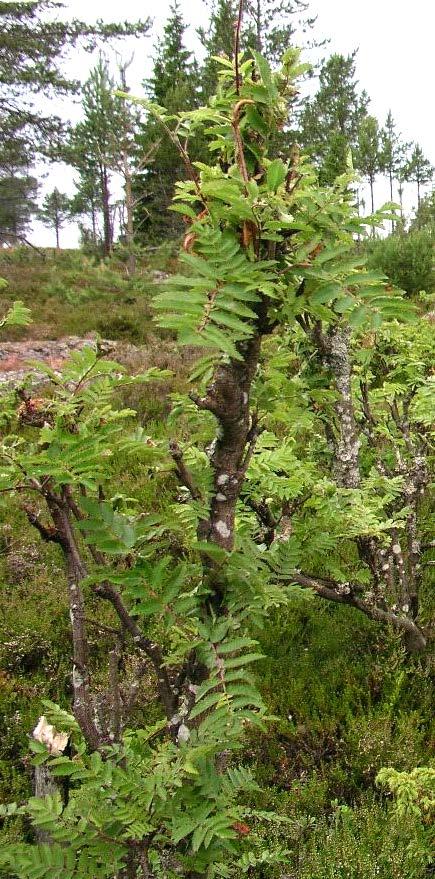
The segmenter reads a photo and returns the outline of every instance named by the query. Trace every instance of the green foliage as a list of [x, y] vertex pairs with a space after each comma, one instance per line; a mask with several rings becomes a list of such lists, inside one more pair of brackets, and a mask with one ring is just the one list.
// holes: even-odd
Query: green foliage
[[[395, 820], [389, 813], [385, 814], [377, 804], [369, 800], [359, 809], [353, 809], [344, 804], [337, 803], [333, 820], [320, 822], [309, 843], [302, 848], [300, 855], [302, 864], [298, 876], [302, 879], [355, 879], [401, 879], [405, 875], [413, 879], [423, 879], [427, 874], [429, 854], [421, 842], [416, 852], [410, 849], [407, 834], [399, 820]], [[415, 824], [410, 824], [409, 831], [421, 837]]]
[[[0, 321], [0, 330], [4, 327], [19, 326], [26, 326], [30, 323], [31, 317], [30, 318], [31, 313], [29, 309], [19, 300], [14, 302], [11, 308], [7, 312], [5, 316]], [[3, 279], [0, 279], [0, 290], [1, 288]]]
[[[184, 174], [182, 159], [176, 147], [151, 114], [139, 127], [136, 140], [139, 150], [133, 184], [135, 199], [135, 239], [144, 244], [152, 240], [157, 242], [180, 233], [182, 228], [181, 220], [178, 215], [168, 213], [176, 180], [182, 178]], [[152, 76], [143, 83], [151, 100], [173, 112], [198, 106], [199, 77], [197, 65], [184, 45], [184, 34], [186, 26], [179, 6], [176, 1], [170, 8], [170, 13], [155, 52]]]
[[26, 233], [32, 218], [37, 212], [36, 197], [38, 186], [37, 180], [32, 176], [19, 176], [7, 169], [6, 175], [0, 178], [0, 243], [15, 245], [20, 242]]
[[319, 167], [321, 182], [332, 183], [337, 175], [346, 171], [349, 149], [356, 154], [360, 124], [366, 116], [369, 99], [365, 91], [359, 93], [355, 79], [355, 70], [356, 52], [348, 56], [333, 54], [323, 65], [320, 73], [318, 93], [312, 99], [306, 102], [301, 115], [301, 135], [304, 148], [308, 150]]
[[60, 230], [70, 216], [70, 201], [67, 195], [59, 191], [56, 187], [52, 192], [47, 194], [43, 202], [42, 208], [39, 213], [39, 217], [45, 225], [54, 229], [56, 237], [56, 245], [59, 249], [60, 239]]
[[405, 179], [416, 183], [417, 189], [417, 200], [418, 206], [420, 206], [421, 196], [421, 191], [422, 187], [429, 183], [433, 176], [434, 169], [430, 161], [424, 156], [423, 151], [420, 145], [415, 144], [411, 155], [405, 169]]
[[406, 817], [415, 816], [421, 818], [427, 815], [429, 819], [435, 808], [435, 769], [430, 767], [418, 767], [408, 772], [399, 772], [392, 768], [384, 768], [378, 773], [377, 780], [378, 784], [390, 790], [395, 797], [398, 814]]
[[411, 296], [423, 290], [432, 292], [435, 283], [433, 250], [434, 240], [431, 231], [426, 229], [404, 233], [398, 233], [372, 243], [368, 248], [368, 263], [370, 267], [385, 272], [395, 285], [406, 291]]
[[69, 79], [62, 68], [71, 48], [76, 46], [90, 52], [103, 42], [129, 36], [143, 36], [149, 29], [149, 21], [126, 22], [120, 24], [99, 22], [91, 24], [76, 19], [64, 20], [49, 15], [53, 4], [48, 0], [32, 0], [32, 2], [3, 2], [0, 7], [1, 25], [1, 61], [0, 76], [2, 84], [0, 130], [2, 167], [18, 167], [27, 165], [33, 157], [35, 149], [46, 153], [63, 132], [63, 126], [58, 116], [35, 110], [33, 96], [35, 92], [41, 92], [50, 97], [62, 95], [77, 91], [79, 82]]
[[[278, 732], [296, 742], [322, 731], [324, 740], [316, 771], [340, 745], [357, 754], [352, 779], [345, 758], [336, 762], [330, 779], [310, 779], [318, 813], [328, 811], [328, 789], [355, 793], [355, 777], [367, 784], [398, 742], [421, 744], [424, 733], [411, 713], [408, 728], [396, 706], [403, 678], [396, 674], [387, 710], [374, 711], [375, 692], [366, 693], [367, 645], [374, 630], [367, 621], [356, 636], [350, 611], [373, 608], [372, 569], [357, 549], [369, 542], [387, 548], [409, 518], [406, 469], [386, 470], [388, 463], [407, 459], [413, 436], [426, 440], [431, 341], [422, 336], [415, 361], [399, 364], [400, 351], [415, 330], [414, 310], [379, 272], [367, 270], [354, 238], [389, 213], [358, 219], [352, 201], [350, 173], [321, 188], [311, 165], [296, 153], [288, 163], [268, 152], [296, 94], [295, 79], [306, 69], [291, 49], [276, 73], [257, 51], [233, 64], [222, 57], [219, 93], [209, 107], [175, 114], [149, 101], [144, 105], [182, 154], [187, 178], [178, 184], [174, 210], [192, 220], [181, 261], [185, 273], [166, 280], [157, 300], [160, 326], [176, 331], [181, 343], [207, 352], [192, 374], [204, 397], [177, 395], [171, 419], [151, 438], [129, 407], [116, 405], [124, 393], [168, 378], [168, 371], [152, 367], [133, 377], [118, 363], [104, 358], [101, 346], [75, 353], [60, 371], [44, 366], [47, 388], [37, 398], [25, 387], [1, 446], [0, 492], [9, 493], [41, 537], [62, 559], [68, 587], [73, 657], [73, 713], [45, 700], [45, 720], [69, 736], [69, 754], [50, 753], [40, 740], [32, 745], [34, 765], [69, 783], [67, 803], [59, 793], [3, 808], [5, 822], [29, 819], [35, 832], [48, 834], [52, 844], [7, 844], [0, 865], [22, 879], [51, 874], [62, 877], [195, 873], [225, 877], [254, 870], [272, 873], [291, 857], [300, 874], [331, 875], [349, 874], [344, 839], [360, 874], [374, 872], [375, 858], [358, 844], [360, 815], [349, 831], [347, 803], [322, 818], [320, 850], [310, 839], [312, 815], [293, 826], [287, 816], [252, 807], [262, 796], [249, 769], [237, 757], [249, 733], [260, 743], [270, 717], [254, 671], [263, 662], [263, 690], [282, 714]], [[347, 397], [360, 384], [352, 419], [371, 424], [361, 439], [360, 478], [351, 485], [337, 476], [333, 456], [344, 386]], [[292, 650], [299, 677], [287, 693], [293, 701], [288, 711], [278, 673], [283, 647], [277, 637], [272, 661], [264, 660], [262, 648], [271, 637], [266, 622], [271, 610], [295, 602], [299, 600]], [[336, 640], [326, 636], [310, 590], [304, 607], [301, 585], [355, 608], [339, 608], [346, 623], [338, 655]], [[193, 162], [183, 145], [198, 134], [209, 142], [209, 162]], [[265, 843], [263, 825], [292, 827], [292, 852], [281, 839]], [[335, 342], [345, 371], [331, 385]], [[86, 629], [101, 626], [102, 643], [91, 651]], [[377, 855], [382, 870], [393, 849], [384, 839]], [[363, 382], [370, 383], [372, 420], [367, 417]], [[330, 674], [328, 691], [318, 670], [319, 656]], [[306, 658], [310, 634], [322, 649]], [[357, 647], [359, 663], [354, 678], [348, 669]], [[316, 332], [330, 357], [315, 352]], [[148, 706], [140, 684], [148, 674]], [[181, 486], [176, 496], [170, 492], [176, 476]], [[374, 812], [363, 813], [372, 830]], [[302, 844], [310, 855], [298, 862]], [[107, 626], [98, 615], [107, 606]], [[326, 844], [333, 855], [325, 864]], [[262, 336], [270, 336], [261, 354]], [[361, 720], [361, 708], [373, 711]]]

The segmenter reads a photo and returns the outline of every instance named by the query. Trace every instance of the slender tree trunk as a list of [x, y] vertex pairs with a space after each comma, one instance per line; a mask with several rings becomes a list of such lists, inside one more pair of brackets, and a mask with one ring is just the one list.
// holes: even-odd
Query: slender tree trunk
[[57, 540], [62, 549], [66, 563], [70, 614], [73, 645], [73, 671], [72, 675], [73, 691], [73, 706], [74, 714], [91, 749], [96, 749], [101, 745], [102, 740], [95, 722], [94, 707], [90, 689], [90, 681], [88, 651], [88, 642], [86, 630], [84, 598], [81, 583], [87, 575], [87, 571], [77, 546], [74, 533], [64, 499], [58, 500], [54, 497], [47, 497], [47, 503], [57, 530]]
[[256, 48], [259, 53], [263, 52], [262, 51], [262, 43], [261, 8], [261, 0], [257, 0], [256, 26]]
[[[369, 181], [370, 186], [371, 206], [371, 213], [374, 214], [374, 180], [373, 176], [370, 176]], [[372, 229], [371, 231], [372, 237], [375, 237], [375, 227], [376, 226], [372, 225]]]
[[92, 199], [91, 206], [91, 214], [92, 232], [93, 244], [95, 247], [97, 242], [96, 219], [96, 210], [94, 201]]
[[58, 252], [60, 249], [60, 243], [59, 228], [59, 224], [56, 220], [55, 230], [56, 234], [56, 248]]
[[401, 219], [403, 222], [403, 183], [400, 179], [399, 184], [399, 188], [398, 188], [400, 207]]
[[[393, 201], [393, 176], [391, 166], [389, 169], [389, 176], [390, 194], [390, 198], [391, 204]], [[394, 232], [395, 226], [394, 220], [391, 221], [392, 227], [392, 232]]]
[[132, 180], [127, 156], [124, 157], [125, 200], [126, 214], [127, 219], [126, 226], [126, 242], [128, 251], [127, 270], [130, 277], [134, 276], [136, 268], [136, 260], [134, 250], [134, 234], [133, 211], [133, 207]]
[[112, 228], [110, 212], [110, 195], [108, 183], [108, 172], [106, 167], [102, 165], [100, 174], [101, 186], [103, 221], [103, 250], [104, 256], [109, 256], [112, 248]]
[[[369, 599], [359, 595], [357, 586], [335, 584], [331, 589], [331, 581], [318, 579], [313, 585], [319, 595], [332, 600], [350, 604], [363, 612], [372, 619], [389, 623], [404, 635], [405, 644], [409, 652], [418, 652], [426, 647], [426, 639], [415, 619], [415, 610], [418, 606], [418, 578], [408, 575], [397, 533], [391, 531], [390, 536], [390, 552], [392, 556], [393, 575], [397, 581], [401, 614], [389, 609], [386, 601], [391, 573], [386, 562], [386, 552], [377, 539], [361, 536], [356, 540], [359, 557], [370, 569], [373, 585], [373, 596]], [[355, 415], [352, 381], [352, 363], [350, 351], [351, 330], [349, 326], [334, 325], [328, 333], [324, 335], [320, 322], [313, 331], [313, 338], [323, 362], [331, 371], [338, 396], [335, 406], [336, 418], [336, 429], [333, 434], [333, 470], [338, 486], [349, 489], [359, 488], [361, 481], [361, 472], [359, 458], [359, 438]], [[425, 472], [422, 464], [418, 466], [410, 469], [412, 476], [407, 492], [409, 504], [418, 496], [418, 491], [425, 483]], [[418, 560], [420, 550], [416, 530], [416, 522], [413, 518], [409, 523], [409, 541], [414, 555]], [[406, 434], [407, 423], [396, 414], [398, 428]], [[304, 584], [299, 571], [294, 580], [302, 585], [309, 585], [309, 577]], [[370, 419], [370, 414], [366, 402], [365, 417]]]

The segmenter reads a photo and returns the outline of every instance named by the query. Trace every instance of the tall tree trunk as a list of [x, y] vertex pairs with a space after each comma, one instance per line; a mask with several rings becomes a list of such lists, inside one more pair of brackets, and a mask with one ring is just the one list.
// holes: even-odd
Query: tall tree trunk
[[129, 277], [133, 277], [136, 269], [136, 260], [134, 250], [134, 237], [133, 206], [134, 204], [132, 190], [132, 180], [127, 156], [124, 156], [124, 160], [125, 200], [126, 214], [127, 218], [126, 227], [126, 243], [128, 252], [127, 265], [127, 269]]
[[[374, 214], [374, 180], [373, 176], [370, 176], [369, 181], [370, 186], [371, 206], [371, 213]], [[375, 227], [373, 224], [372, 227], [371, 231], [372, 237], [375, 237]]]
[[104, 256], [109, 256], [112, 248], [112, 228], [110, 212], [110, 195], [108, 181], [108, 172], [106, 166], [102, 166], [100, 171], [101, 189], [102, 202], [103, 220], [103, 250]]
[[96, 209], [94, 200], [92, 198], [91, 205], [91, 213], [92, 233], [93, 245], [96, 246], [97, 240], [96, 217]]
[[263, 52], [262, 51], [262, 38], [261, 15], [261, 0], [257, 0], [256, 25], [256, 48], [259, 53]]
[[[393, 178], [392, 169], [390, 166], [389, 171], [389, 176], [390, 194], [390, 198], [391, 204], [393, 201]], [[392, 232], [394, 232], [395, 226], [394, 220], [391, 221], [392, 227]]]

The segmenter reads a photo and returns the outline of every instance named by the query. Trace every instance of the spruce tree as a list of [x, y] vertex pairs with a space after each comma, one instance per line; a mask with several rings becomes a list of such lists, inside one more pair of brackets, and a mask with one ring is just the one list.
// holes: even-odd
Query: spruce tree
[[312, 29], [316, 19], [310, 16], [304, 17], [310, 5], [304, 0], [252, 0], [247, 9], [247, 42], [266, 57], [271, 65], [276, 66], [284, 52], [291, 46], [305, 44], [305, 35]]
[[[148, 117], [138, 133], [137, 142], [141, 158], [133, 183], [135, 206], [136, 239], [145, 244], [151, 235], [156, 239], [177, 234], [182, 227], [176, 214], [168, 214], [167, 210], [172, 198], [175, 181], [183, 175], [183, 163], [177, 150], [152, 117]], [[198, 104], [198, 70], [189, 50], [184, 47], [184, 33], [186, 28], [178, 2], [175, 0], [170, 9], [170, 14], [164, 28], [163, 37], [156, 48], [152, 76], [143, 83], [150, 99], [170, 111], [191, 109]]]
[[[253, 0], [245, 7], [245, 22], [240, 35], [240, 50], [254, 50], [262, 53], [273, 67], [277, 66], [283, 53], [293, 45], [302, 45], [306, 42], [305, 35], [313, 28], [316, 19], [309, 16], [303, 17], [309, 6], [305, 0]], [[202, 28], [198, 29], [198, 34], [206, 51], [206, 58], [201, 74], [203, 97], [207, 98], [216, 91], [218, 67], [214, 57], [222, 55], [232, 58], [234, 51], [234, 27], [237, 20], [238, 12], [236, 0], [218, 0], [211, 5], [208, 29]]]
[[215, 93], [217, 85], [219, 65], [215, 59], [218, 56], [225, 56], [232, 59], [234, 48], [234, 24], [237, 19], [237, 5], [236, 0], [218, 0], [211, 5], [208, 28], [199, 28], [197, 32], [206, 53], [206, 58], [201, 70], [201, 91], [202, 101], [206, 100]]
[[365, 91], [359, 92], [358, 83], [355, 78], [355, 65], [356, 51], [349, 55], [333, 54], [323, 65], [320, 73], [319, 88], [315, 96], [307, 102], [301, 114], [301, 142], [308, 150], [319, 169], [321, 183], [332, 183], [336, 176], [346, 170], [349, 150], [357, 152], [358, 138], [361, 122], [366, 117], [369, 98]]

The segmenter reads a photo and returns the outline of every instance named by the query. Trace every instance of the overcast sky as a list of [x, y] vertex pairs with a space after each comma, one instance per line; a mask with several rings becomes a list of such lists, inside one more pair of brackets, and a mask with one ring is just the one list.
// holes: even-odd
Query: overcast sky
[[[366, 0], [311, 0], [308, 12], [317, 17], [314, 33], [318, 40], [329, 38], [330, 44], [321, 51], [324, 55], [336, 52], [347, 54], [357, 48], [357, 75], [361, 89], [365, 88], [371, 99], [370, 112], [383, 123], [390, 108], [404, 139], [419, 142], [426, 156], [435, 164], [434, 72], [435, 5], [432, 0]], [[154, 47], [160, 36], [169, 10], [170, 0], [116, 0], [67, 0], [62, 17], [76, 17], [90, 22], [100, 18], [106, 21], [133, 20], [150, 17], [154, 20], [150, 37], [123, 42], [123, 54], [128, 57], [134, 52], [134, 60], [129, 71], [132, 91], [141, 94], [141, 81], [150, 71]], [[188, 0], [182, 7], [189, 29], [186, 42], [198, 54], [199, 48], [194, 29], [207, 21], [205, 0]], [[50, 190], [56, 185], [61, 189], [72, 191], [73, 172], [69, 169], [50, 170], [43, 188]], [[70, 72], [82, 79], [86, 78], [90, 63], [89, 56], [82, 55], [71, 58]], [[52, 234], [39, 225], [34, 231], [33, 240], [42, 245], [52, 244]], [[65, 229], [63, 246], [74, 246], [77, 240], [76, 232]], [[379, 180], [376, 194], [378, 203], [388, 198], [388, 191]], [[405, 201], [409, 210], [415, 203], [415, 195], [409, 186]], [[69, 113], [71, 119], [79, 111], [72, 109]]]

